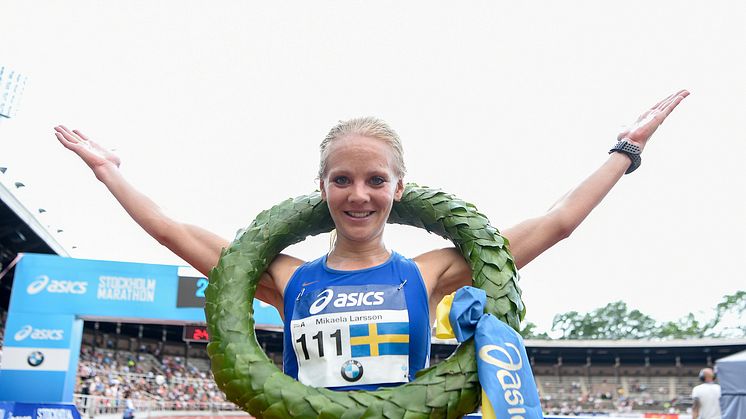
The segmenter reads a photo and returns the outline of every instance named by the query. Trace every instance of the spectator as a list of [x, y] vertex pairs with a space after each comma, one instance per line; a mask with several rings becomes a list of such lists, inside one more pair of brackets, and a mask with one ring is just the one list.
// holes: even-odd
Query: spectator
[[714, 382], [715, 378], [714, 371], [710, 368], [703, 368], [699, 374], [699, 378], [702, 383], [696, 386], [692, 391], [693, 404], [692, 419], [721, 419], [720, 401], [721, 389], [719, 385]]

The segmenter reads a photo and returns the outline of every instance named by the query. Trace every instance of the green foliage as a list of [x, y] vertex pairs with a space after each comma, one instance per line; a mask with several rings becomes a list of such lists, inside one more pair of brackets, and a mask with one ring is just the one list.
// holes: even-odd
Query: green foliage
[[625, 302], [617, 301], [589, 313], [583, 314], [574, 311], [554, 316], [552, 330], [561, 330], [563, 334], [562, 338], [567, 339], [640, 339], [651, 338], [656, 324], [655, 320], [637, 310], [629, 310]]
[[[746, 314], [746, 291], [739, 291], [731, 295], [726, 295], [714, 310], [715, 316], [708, 320], [699, 319], [692, 312], [675, 321], [657, 322], [651, 317], [637, 310], [630, 310], [624, 302], [618, 301], [584, 314], [573, 311], [556, 315], [553, 320], [552, 331], [562, 331], [562, 339], [684, 339], [709, 337], [714, 338], [733, 338], [746, 337], [746, 322], [740, 321]], [[736, 317], [736, 326], [722, 324], [730, 317]], [[529, 323], [524, 330], [535, 335], [533, 324]]]
[[[462, 343], [453, 355], [439, 364], [419, 372], [416, 380], [398, 387], [366, 392], [362, 391], [340, 392], [306, 386], [284, 374], [269, 360], [258, 344], [254, 332], [252, 301], [262, 272], [282, 249], [313, 235], [332, 230], [333, 226], [326, 204], [317, 193], [283, 202], [260, 214], [222, 254], [217, 266], [210, 273], [210, 282], [206, 292], [205, 312], [211, 340], [207, 347], [215, 380], [231, 401], [258, 418], [453, 418], [475, 411], [481, 395], [477, 373], [473, 340]], [[448, 238], [457, 246], [473, 270], [473, 284], [487, 292], [486, 310], [517, 330], [525, 311], [517, 284], [517, 270], [507, 247], [507, 242], [475, 207], [444, 192], [408, 184], [401, 201], [394, 204], [389, 222], [412, 225]]]
[[[713, 337], [729, 338], [746, 337], [746, 300], [746, 291], [741, 290], [731, 295], [724, 296], [721, 302], [717, 305], [715, 310], [716, 314], [711, 327]], [[728, 317], [734, 318], [735, 325], [725, 325]]]
[[545, 332], [537, 332], [537, 324], [530, 322], [526, 322], [523, 328], [519, 332], [521, 336], [525, 339], [531, 339], [548, 340], [550, 339], [549, 335]]

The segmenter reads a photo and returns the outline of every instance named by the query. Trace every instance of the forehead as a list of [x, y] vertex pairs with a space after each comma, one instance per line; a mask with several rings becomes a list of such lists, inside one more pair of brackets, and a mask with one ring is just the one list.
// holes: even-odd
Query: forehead
[[328, 172], [335, 169], [365, 168], [370, 169], [386, 169], [393, 170], [394, 164], [394, 152], [390, 145], [379, 139], [356, 134], [352, 134], [340, 138], [330, 143], [329, 150], [326, 160]]

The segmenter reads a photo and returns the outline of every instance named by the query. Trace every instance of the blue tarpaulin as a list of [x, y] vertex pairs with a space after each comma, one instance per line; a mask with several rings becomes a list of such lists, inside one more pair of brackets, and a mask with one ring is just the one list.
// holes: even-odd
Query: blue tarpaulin
[[718, 381], [721, 387], [721, 410], [723, 419], [746, 419], [746, 351], [744, 351], [719, 359], [716, 363], [715, 368]]

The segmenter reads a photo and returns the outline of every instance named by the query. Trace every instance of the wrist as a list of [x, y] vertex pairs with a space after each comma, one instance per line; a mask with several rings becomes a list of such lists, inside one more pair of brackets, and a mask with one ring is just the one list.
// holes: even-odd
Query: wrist
[[625, 154], [631, 162], [625, 172], [625, 174], [631, 173], [641, 165], [641, 154], [643, 146], [639, 143], [630, 140], [626, 138], [619, 140], [609, 151], [609, 154], [615, 153], [616, 154]]
[[116, 173], [119, 171], [119, 167], [110, 162], [109, 162], [91, 167], [94, 174], [99, 181], [106, 184], [109, 179]]

